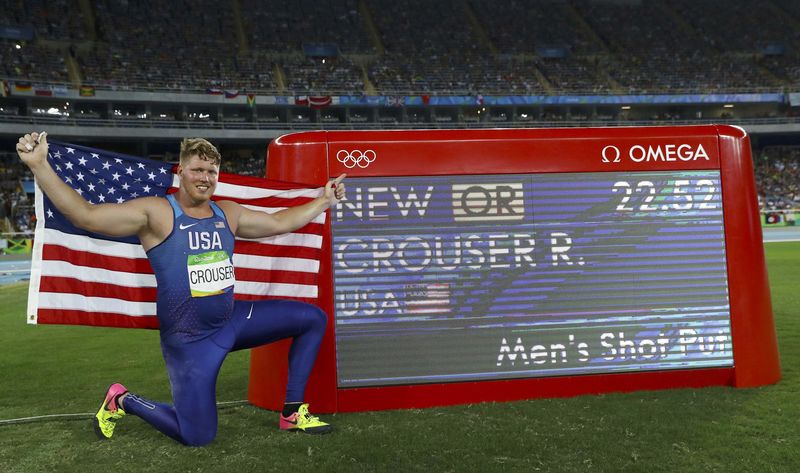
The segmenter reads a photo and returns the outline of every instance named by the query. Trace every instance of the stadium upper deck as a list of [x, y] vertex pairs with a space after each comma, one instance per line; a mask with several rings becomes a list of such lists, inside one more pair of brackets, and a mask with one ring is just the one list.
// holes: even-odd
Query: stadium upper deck
[[[0, 39], [0, 77], [19, 80], [92, 85], [98, 88], [192, 90], [220, 87], [269, 94], [500, 94], [523, 95], [543, 94], [688, 92], [778, 90], [800, 86], [800, 6], [791, 0], [638, 0], [446, 0], [434, 2], [423, 0], [231, 0], [221, 5], [214, 0], [140, 1], [116, 0], [0, 0], [0, 24], [10, 30], [33, 33], [34, 39], [23, 43], [14, 39]], [[321, 46], [323, 52], [304, 53], [304, 46]]]

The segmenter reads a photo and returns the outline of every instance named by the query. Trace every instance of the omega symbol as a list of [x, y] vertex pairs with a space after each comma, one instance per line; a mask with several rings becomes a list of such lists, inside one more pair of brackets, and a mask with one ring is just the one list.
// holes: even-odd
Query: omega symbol
[[368, 150], [363, 152], [359, 150], [348, 151], [346, 150], [341, 150], [337, 152], [337, 160], [349, 169], [357, 166], [362, 169], [365, 168], [376, 159], [376, 153], [372, 150]]
[[620, 162], [620, 157], [621, 153], [618, 147], [612, 145], [608, 145], [602, 149], [601, 154], [602, 158], [602, 162], [607, 163], [611, 162], [616, 163]]

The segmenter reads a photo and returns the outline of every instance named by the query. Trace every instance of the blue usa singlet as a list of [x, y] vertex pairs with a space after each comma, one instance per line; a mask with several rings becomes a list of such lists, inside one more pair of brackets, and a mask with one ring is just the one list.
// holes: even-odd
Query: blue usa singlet
[[184, 213], [172, 194], [166, 197], [172, 207], [174, 216], [173, 229], [167, 238], [147, 252], [158, 285], [157, 313], [162, 341], [180, 343], [202, 339], [214, 333], [226, 323], [232, 311], [235, 279], [232, 259], [235, 239], [223, 212], [214, 202], [210, 202], [214, 215], [206, 218], [193, 218]]

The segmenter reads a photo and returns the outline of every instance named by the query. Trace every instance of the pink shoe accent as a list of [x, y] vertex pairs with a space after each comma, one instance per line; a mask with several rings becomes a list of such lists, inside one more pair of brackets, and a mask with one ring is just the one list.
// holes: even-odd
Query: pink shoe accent
[[291, 430], [297, 428], [297, 420], [299, 415], [296, 411], [295, 413], [288, 417], [284, 417], [281, 413], [280, 417], [280, 421], [279, 426], [280, 430]]
[[109, 387], [105, 397], [104, 403], [106, 410], [111, 411], [115, 411], [121, 407], [117, 405], [116, 398], [119, 395], [127, 393], [128, 391], [124, 386], [118, 383], [114, 383]]

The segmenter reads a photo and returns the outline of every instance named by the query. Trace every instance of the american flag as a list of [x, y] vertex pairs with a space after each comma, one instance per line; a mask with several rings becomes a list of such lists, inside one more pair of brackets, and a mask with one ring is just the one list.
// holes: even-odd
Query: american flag
[[[113, 238], [81, 230], [69, 223], [37, 186], [36, 191], [36, 224], [28, 305], [28, 324], [65, 324], [144, 328], [157, 328], [156, 307], [156, 279], [137, 237]], [[237, 299], [287, 298], [316, 303], [318, 295], [317, 280], [326, 214], [322, 213], [309, 224], [293, 233], [255, 240], [237, 238], [233, 260], [236, 278], [235, 291]], [[120, 203], [137, 197], [162, 196], [177, 190], [178, 180], [170, 164], [86, 147], [49, 141], [48, 160], [58, 175], [91, 203]], [[250, 209], [271, 212], [305, 203], [320, 195], [321, 189], [303, 189], [301, 185], [223, 173], [220, 177], [214, 200], [234, 200]]]

